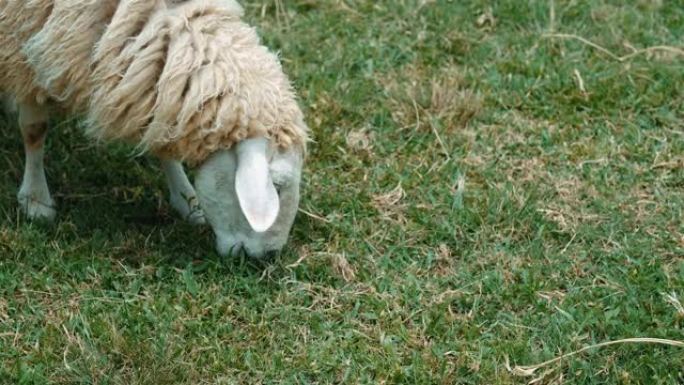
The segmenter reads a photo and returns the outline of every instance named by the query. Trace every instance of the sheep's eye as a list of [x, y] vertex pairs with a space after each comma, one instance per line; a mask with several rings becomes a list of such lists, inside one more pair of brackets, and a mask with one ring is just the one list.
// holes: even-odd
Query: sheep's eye
[[279, 195], [280, 195], [282, 187], [282, 185], [280, 184], [274, 183], [274, 186], [278, 194]]

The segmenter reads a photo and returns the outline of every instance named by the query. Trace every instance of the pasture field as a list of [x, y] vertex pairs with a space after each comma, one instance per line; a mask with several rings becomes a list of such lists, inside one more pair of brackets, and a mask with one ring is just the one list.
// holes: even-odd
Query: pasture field
[[268, 46], [280, 51], [286, 70], [298, 89], [312, 133], [301, 206], [288, 248], [271, 265], [216, 256], [209, 228], [194, 228], [177, 218], [167, 202], [166, 186], [155, 158], [133, 156], [131, 147], [88, 143], [74, 119], [54, 121], [47, 154], [48, 177], [60, 214], [53, 225], [27, 222], [18, 212], [15, 198], [23, 168], [22, 144], [12, 116], [1, 118], [0, 157], [0, 384], [527, 384], [684, 384], [684, 348], [657, 343], [631, 342], [587, 350], [529, 373], [516, 366], [533, 365], [601, 342], [643, 337], [684, 341], [684, 7], [679, 1], [659, 0], [452, 0], [266, 0], [246, 2], [247, 20], [257, 26]]

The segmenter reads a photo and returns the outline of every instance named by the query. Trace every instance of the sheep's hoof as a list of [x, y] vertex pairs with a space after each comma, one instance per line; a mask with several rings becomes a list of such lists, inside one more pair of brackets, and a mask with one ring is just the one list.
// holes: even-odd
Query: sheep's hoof
[[200, 207], [196, 197], [195, 196], [185, 197], [180, 194], [172, 194], [170, 201], [171, 205], [181, 216], [183, 218], [193, 225], [202, 225], [206, 224], [205, 216], [203, 211]]
[[206, 221], [204, 213], [202, 209], [198, 208], [190, 212], [190, 214], [186, 216], [187, 221], [192, 224], [195, 225], [205, 225]]
[[56, 215], [56, 211], [54, 207], [54, 203], [51, 199], [46, 202], [41, 201], [28, 195], [18, 195], [19, 206], [29, 219], [41, 221], [53, 221]]

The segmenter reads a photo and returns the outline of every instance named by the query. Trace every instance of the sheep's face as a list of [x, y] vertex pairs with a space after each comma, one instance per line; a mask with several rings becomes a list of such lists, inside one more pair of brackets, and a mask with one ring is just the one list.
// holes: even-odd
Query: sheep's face
[[218, 254], [236, 256], [243, 252], [251, 257], [258, 258], [269, 257], [279, 252], [286, 242], [298, 208], [299, 198], [299, 185], [304, 154], [299, 150], [280, 151], [271, 146], [265, 138], [246, 139], [230, 150], [218, 151], [200, 166], [195, 183], [198, 197], [206, 217], [216, 236], [216, 243]]

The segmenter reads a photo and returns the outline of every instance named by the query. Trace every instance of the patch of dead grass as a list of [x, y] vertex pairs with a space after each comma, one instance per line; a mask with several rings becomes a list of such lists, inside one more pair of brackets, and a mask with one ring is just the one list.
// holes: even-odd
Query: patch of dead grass
[[436, 267], [434, 270], [437, 276], [448, 276], [454, 273], [455, 265], [455, 260], [451, 248], [445, 243], [440, 243], [436, 249], [437, 262]]
[[355, 151], [371, 153], [373, 148], [373, 141], [374, 133], [370, 132], [368, 128], [362, 128], [357, 130], [353, 130], [348, 133], [346, 137], [346, 143], [349, 148]]
[[8, 302], [5, 298], [0, 298], [0, 321], [4, 321], [8, 320], [9, 317], [8, 312]]
[[551, 176], [547, 177], [556, 196], [553, 200], [539, 209], [546, 219], [557, 224], [561, 231], [574, 234], [581, 223], [596, 223], [602, 219], [599, 215], [591, 212], [587, 207], [587, 202], [597, 197], [598, 193], [594, 187], [574, 176], [568, 177], [555, 178]]
[[382, 219], [399, 223], [404, 225], [408, 222], [404, 214], [406, 204], [402, 202], [406, 196], [406, 193], [400, 183], [395, 188], [388, 192], [375, 195], [373, 198], [373, 205], [380, 214]]
[[441, 122], [442, 132], [449, 132], [466, 126], [483, 108], [483, 101], [481, 96], [469, 88], [462, 71], [458, 66], [451, 64], [435, 70], [412, 64], [399, 69], [378, 78], [379, 85], [387, 91], [388, 103], [392, 111], [392, 118], [402, 129], [411, 128], [427, 130], [432, 129], [436, 121]]
[[332, 254], [331, 257], [332, 267], [336, 274], [342, 278], [345, 282], [351, 282], [355, 280], [356, 276], [356, 271], [354, 267], [350, 264], [344, 254]]

